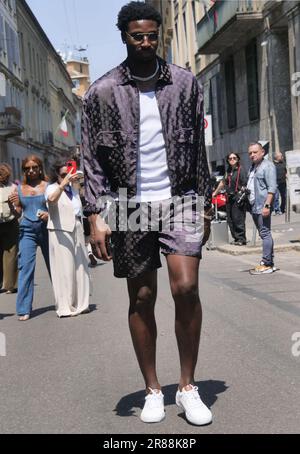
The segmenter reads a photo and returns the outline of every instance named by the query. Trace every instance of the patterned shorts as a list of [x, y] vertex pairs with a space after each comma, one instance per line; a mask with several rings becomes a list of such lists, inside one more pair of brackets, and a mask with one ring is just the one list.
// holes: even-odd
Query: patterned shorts
[[174, 207], [173, 199], [156, 202], [145, 202], [138, 204], [133, 208], [126, 205], [126, 211], [118, 202], [114, 215], [110, 214], [109, 224], [112, 230], [111, 246], [115, 276], [121, 278], [134, 278], [144, 273], [161, 267], [160, 251], [165, 255], [174, 254], [186, 256], [201, 257], [203, 230], [201, 211], [195, 200], [195, 196], [187, 196], [179, 198]]

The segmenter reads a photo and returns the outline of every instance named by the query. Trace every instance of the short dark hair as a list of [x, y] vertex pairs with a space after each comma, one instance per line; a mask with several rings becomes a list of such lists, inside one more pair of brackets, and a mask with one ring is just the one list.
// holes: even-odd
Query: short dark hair
[[119, 30], [123, 33], [127, 31], [129, 22], [133, 21], [142, 20], [151, 20], [157, 22], [158, 28], [162, 22], [162, 18], [159, 12], [155, 8], [148, 4], [142, 2], [136, 1], [131, 1], [131, 2], [123, 6], [120, 11], [118, 15], [118, 19], [117, 26]]
[[50, 181], [52, 184], [57, 182], [58, 180], [59, 173], [61, 168], [66, 166], [67, 165], [65, 160], [63, 159], [57, 159], [53, 164], [51, 168]]

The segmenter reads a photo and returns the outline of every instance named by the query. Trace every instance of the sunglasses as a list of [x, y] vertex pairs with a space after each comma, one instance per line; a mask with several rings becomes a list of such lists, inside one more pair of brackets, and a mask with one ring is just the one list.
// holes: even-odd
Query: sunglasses
[[30, 170], [34, 171], [38, 171], [39, 170], [39, 166], [27, 166], [29, 167], [24, 167], [24, 172], [29, 172]]
[[157, 32], [143, 33], [131, 33], [124, 32], [135, 41], [140, 43], [143, 42], [145, 37], [151, 42], [154, 42], [158, 40], [159, 35]]
[[235, 157], [229, 157], [228, 160], [236, 160], [239, 158]]

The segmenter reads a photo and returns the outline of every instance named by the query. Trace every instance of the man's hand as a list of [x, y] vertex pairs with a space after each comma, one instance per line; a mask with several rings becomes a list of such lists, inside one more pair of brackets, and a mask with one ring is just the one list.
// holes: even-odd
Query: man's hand
[[270, 208], [268, 208], [264, 207], [262, 210], [262, 215], [263, 217], [267, 217], [270, 216]]
[[202, 246], [204, 246], [208, 240], [211, 232], [211, 222], [213, 210], [210, 208], [204, 210], [204, 232], [202, 242]]
[[109, 249], [109, 241], [111, 234], [111, 230], [107, 224], [103, 220], [99, 215], [94, 214], [89, 216], [89, 220], [91, 232], [90, 237], [90, 245], [91, 243], [93, 253], [96, 257], [105, 261], [110, 261], [112, 258], [111, 252]]

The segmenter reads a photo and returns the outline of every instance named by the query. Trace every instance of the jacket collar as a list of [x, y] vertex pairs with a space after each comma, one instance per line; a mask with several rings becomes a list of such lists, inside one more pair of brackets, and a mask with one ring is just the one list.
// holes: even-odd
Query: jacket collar
[[[120, 85], [124, 85], [134, 83], [136, 83], [132, 76], [130, 69], [128, 65], [128, 60], [123, 61], [117, 68], [117, 83]], [[157, 56], [158, 61], [160, 66], [160, 75], [158, 81], [159, 83], [168, 84], [172, 84], [172, 77], [169, 65], [166, 61]]]

